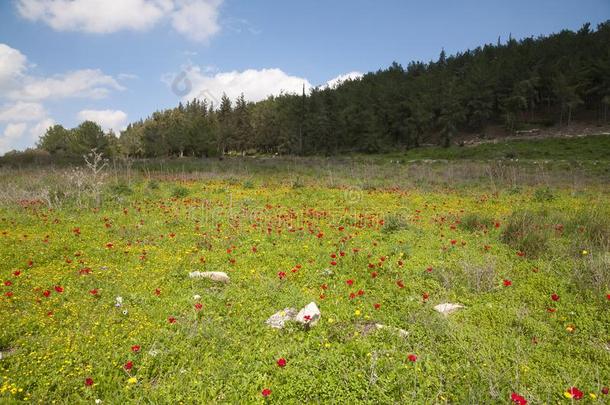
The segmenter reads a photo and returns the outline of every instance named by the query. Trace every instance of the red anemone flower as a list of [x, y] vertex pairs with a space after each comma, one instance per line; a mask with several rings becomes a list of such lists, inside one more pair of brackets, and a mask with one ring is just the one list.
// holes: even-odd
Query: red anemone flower
[[286, 366], [287, 362], [285, 358], [279, 358], [277, 361], [277, 365], [282, 368]]
[[515, 403], [519, 405], [525, 405], [527, 404], [527, 400], [522, 396], [514, 392], [512, 392], [511, 396], [511, 400]]
[[570, 394], [572, 399], [578, 400], [582, 399], [583, 395], [584, 395], [582, 391], [581, 391], [576, 387], [572, 387], [567, 390], [568, 394]]
[[265, 396], [265, 398], [270, 396], [272, 391], [270, 389], [266, 388], [264, 389], [263, 389], [261, 393], [264, 398]]
[[415, 354], [409, 354], [408, 356], [408, 360], [412, 362], [416, 362], [418, 358]]

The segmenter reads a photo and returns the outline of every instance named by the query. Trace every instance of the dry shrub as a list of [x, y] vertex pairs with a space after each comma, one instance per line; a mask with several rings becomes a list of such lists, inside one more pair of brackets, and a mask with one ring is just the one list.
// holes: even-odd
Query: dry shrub
[[525, 210], [519, 210], [512, 213], [508, 219], [507, 224], [501, 236], [501, 240], [513, 248], [524, 252], [531, 257], [536, 257], [540, 255], [548, 249], [550, 235], [550, 231], [547, 222], [547, 215], [543, 212], [536, 212]]

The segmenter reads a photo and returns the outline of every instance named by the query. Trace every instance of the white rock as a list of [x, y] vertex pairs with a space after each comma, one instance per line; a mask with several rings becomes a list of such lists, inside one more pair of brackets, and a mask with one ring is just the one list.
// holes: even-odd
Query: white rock
[[397, 333], [399, 336], [404, 338], [408, 337], [409, 333], [408, 331], [399, 328], [388, 326], [381, 324], [375, 324], [375, 326], [378, 330], [383, 329], [387, 329]]
[[465, 307], [461, 304], [449, 303], [441, 303], [443, 304], [436, 305], [433, 309], [444, 315], [447, 315]]
[[189, 273], [189, 277], [192, 278], [207, 278], [213, 281], [225, 283], [228, 283], [230, 280], [229, 276], [226, 273], [222, 272], [203, 272], [195, 271]]
[[294, 320], [294, 319], [298, 311], [294, 308], [285, 308], [285, 309], [277, 312], [267, 319], [265, 323], [270, 326], [277, 329], [282, 329], [285, 325], [286, 321]]
[[321, 316], [321, 313], [315, 302], [311, 302], [306, 306], [299, 311], [295, 318], [295, 321], [308, 326], [314, 326], [319, 320]]

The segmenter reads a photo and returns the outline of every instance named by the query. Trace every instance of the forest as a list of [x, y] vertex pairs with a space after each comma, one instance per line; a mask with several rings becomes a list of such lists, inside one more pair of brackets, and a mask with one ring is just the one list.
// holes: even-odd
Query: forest
[[244, 95], [233, 101], [224, 95], [217, 105], [206, 100], [195, 99], [170, 109], [155, 112], [147, 118], [132, 123], [118, 135], [105, 133], [94, 122], [85, 122], [72, 130], [56, 124], [39, 141], [38, 148], [57, 158], [81, 157], [86, 151], [96, 148], [108, 156], [117, 155], [140, 158], [191, 156], [203, 157], [254, 153], [306, 155], [332, 155], [349, 152], [374, 153], [410, 149], [425, 144], [450, 146], [458, 133], [484, 134], [489, 127], [500, 128], [508, 134], [520, 129], [568, 125], [577, 120], [606, 123], [610, 104], [610, 19], [594, 28], [585, 23], [577, 32], [565, 30], [549, 36], [501, 41], [448, 56], [443, 49], [435, 62], [410, 62], [406, 68], [395, 62], [389, 67], [331, 87], [319, 87], [301, 94], [280, 94], [255, 103], [248, 102]]

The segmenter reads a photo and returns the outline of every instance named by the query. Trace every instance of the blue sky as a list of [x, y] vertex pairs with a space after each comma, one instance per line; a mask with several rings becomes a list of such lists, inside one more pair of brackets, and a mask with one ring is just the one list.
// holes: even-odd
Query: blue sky
[[[544, 35], [566, 28], [576, 30], [586, 22], [596, 24], [610, 18], [610, 0], [458, 0], [400, 1], [344, 0], [295, 2], [282, 0], [255, 1], [229, 0], [1, 0], [0, 5], [0, 152], [33, 146], [39, 134], [53, 122], [72, 128], [84, 119], [94, 119], [104, 127], [119, 130], [129, 122], [145, 117], [155, 110], [175, 106], [179, 101], [197, 96], [215, 100], [225, 91], [233, 98], [243, 91], [249, 100], [258, 100], [269, 94], [325, 84], [338, 77], [376, 70], [396, 61], [405, 65], [412, 60], [430, 61], [437, 58], [441, 48], [452, 53], [502, 39]], [[172, 86], [177, 76], [188, 79], [190, 86], [184, 88], [184, 81]]]

